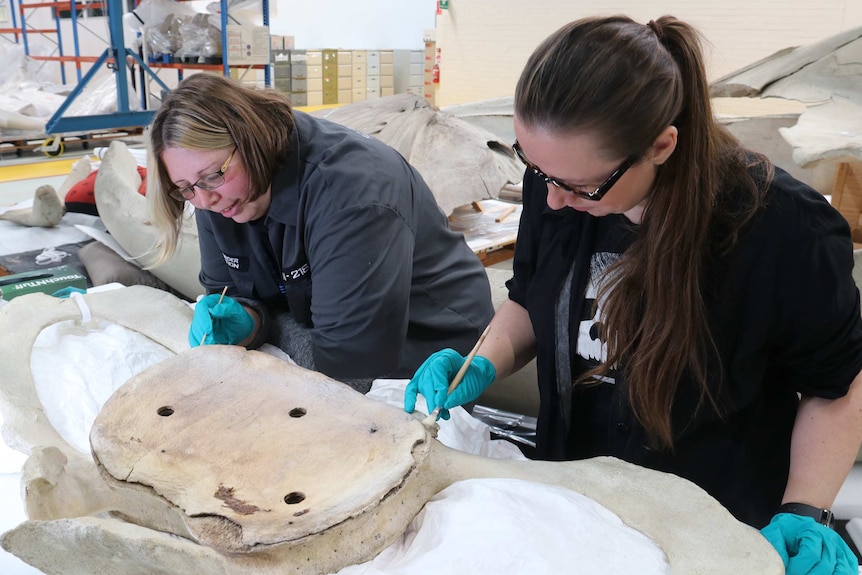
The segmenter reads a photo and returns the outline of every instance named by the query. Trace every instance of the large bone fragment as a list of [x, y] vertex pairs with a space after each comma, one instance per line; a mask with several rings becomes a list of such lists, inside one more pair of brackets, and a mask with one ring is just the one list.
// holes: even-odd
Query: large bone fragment
[[[752, 96], [760, 94], [793, 98], [797, 96], [782, 94], [780, 90], [774, 90], [770, 93], [765, 93], [774, 83], [781, 82], [787, 85], [788, 79], [801, 72], [806, 76], [815, 73], [828, 81], [827, 76], [834, 76], [835, 65], [841, 66], [848, 65], [848, 69], [853, 70], [853, 62], [839, 56], [836, 60], [835, 54], [847, 50], [858, 50], [859, 42], [862, 37], [862, 27], [844, 31], [809, 45], [785, 48], [769, 56], [715, 80], [710, 86], [710, 92], [713, 97], [725, 96], [729, 97]], [[853, 84], [844, 82], [844, 89], [850, 89]], [[807, 98], [795, 98], [807, 101], [812, 101]], [[858, 59], [855, 63], [858, 68]]]
[[0, 220], [5, 220], [31, 227], [52, 227], [57, 225], [65, 213], [65, 207], [52, 185], [45, 184], [36, 189], [31, 207], [6, 210], [0, 214]]
[[505, 141], [492, 132], [458, 117], [432, 107], [423, 98], [407, 94], [400, 94], [350, 104], [333, 109], [313, 113], [379, 139], [395, 149], [419, 171], [433, 193], [438, 204], [445, 214], [450, 214], [454, 208], [477, 200], [497, 198], [503, 187], [521, 182], [524, 170], [511, 149], [511, 142]]
[[[138, 484], [110, 475], [107, 483], [91, 458], [71, 447], [55, 429], [35, 392], [29, 358], [34, 341], [43, 328], [58, 322], [86, 320], [77, 301], [34, 294], [17, 298], [0, 309], [0, 395], [6, 441], [31, 455], [24, 467], [23, 485], [29, 520], [2, 536], [2, 547], [48, 574], [73, 575], [151, 573], [246, 575], [296, 573], [329, 573], [377, 554], [439, 490], [462, 478], [511, 477], [573, 488], [607, 507], [629, 525], [652, 538], [664, 550], [675, 573], [782, 573], [781, 561], [757, 531], [739, 523], [697, 487], [682, 479], [607, 458], [560, 464], [544, 462], [500, 462], [453, 451], [432, 440], [422, 426], [397, 408], [386, 408], [336, 382], [257, 352], [211, 345], [188, 353], [187, 331], [192, 310], [173, 295], [149, 287], [137, 286], [82, 296], [94, 320], [105, 319], [135, 330], [178, 354], [129, 380], [128, 386], [149, 397], [162, 387], [171, 395], [150, 397], [151, 406], [175, 408], [170, 416], [134, 403], [125, 418], [154, 418], [160, 422], [144, 432], [151, 436], [168, 420], [175, 427], [188, 405], [197, 405], [201, 426], [179, 429], [165, 440], [186, 450], [170, 454], [175, 468], [157, 472], [160, 452], [147, 452], [133, 473], [157, 473], [154, 482], [136, 475]], [[113, 444], [139, 450], [146, 436], [120, 428]], [[317, 420], [324, 430], [278, 435], [277, 430]], [[282, 530], [265, 519], [286, 506], [290, 523]], [[323, 480], [308, 480], [308, 462], [317, 461], [327, 473]], [[364, 478], [381, 464], [388, 471], [369, 484]], [[191, 517], [179, 503], [214, 513]], [[366, 439], [379, 442], [363, 460], [360, 454]], [[323, 496], [346, 493], [350, 500], [332, 504]], [[353, 467], [339, 468], [342, 451]], [[251, 469], [238, 471], [230, 461], [240, 461]], [[183, 477], [189, 470], [204, 473], [206, 477]], [[246, 484], [233, 481], [238, 475], [255, 479]], [[388, 472], [389, 465], [407, 472], [401, 476]], [[196, 543], [198, 539], [235, 552]], [[359, 433], [338, 433], [339, 425]], [[152, 380], [159, 373], [169, 380]]]
[[118, 390], [104, 406], [90, 434], [93, 453], [107, 480], [117, 491], [145, 491], [168, 502], [194, 539], [221, 552], [230, 573], [275, 573], [288, 564], [294, 573], [327, 573], [370, 559], [397, 538], [429, 498], [456, 480], [485, 477], [510, 477], [566, 487], [592, 498], [620, 516], [625, 523], [649, 536], [663, 549], [676, 573], [783, 573], [781, 561], [759, 532], [736, 521], [727, 511], [692, 482], [609, 458], [564, 463], [492, 460], [452, 450], [435, 441], [420, 422], [396, 408], [373, 401], [339, 383], [267, 355], [230, 346], [203, 346], [180, 354], [145, 370]]

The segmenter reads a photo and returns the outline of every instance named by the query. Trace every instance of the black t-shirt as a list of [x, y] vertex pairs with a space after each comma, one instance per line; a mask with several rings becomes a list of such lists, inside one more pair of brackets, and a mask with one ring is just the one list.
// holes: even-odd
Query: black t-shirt
[[623, 376], [613, 371], [608, 381], [572, 388], [570, 382], [602, 358], [602, 345], [594, 338], [601, 330], [601, 317], [593, 317], [594, 281], [630, 244], [638, 230], [622, 216], [595, 217], [566, 208], [555, 212], [546, 206], [547, 185], [527, 172], [524, 184], [524, 206], [514, 264], [514, 278], [509, 282], [510, 298], [527, 309], [536, 335], [540, 406], [537, 438], [539, 458], [561, 460], [607, 455], [684, 477], [704, 488], [739, 519], [759, 528], [767, 523], [780, 503], [788, 476], [790, 439], [800, 393], [830, 399], [843, 396], [862, 365], [862, 319], [857, 288], [852, 278], [852, 246], [846, 221], [821, 195], [778, 169], [762, 210], [731, 253], [709, 270], [708, 314], [711, 332], [720, 355], [721, 369], [710, 373], [712, 390], [719, 397], [724, 418], [705, 408], [692, 419], [698, 399], [692, 385], [683, 380], [672, 412], [674, 452], [650, 449], [645, 431], [632, 413]]

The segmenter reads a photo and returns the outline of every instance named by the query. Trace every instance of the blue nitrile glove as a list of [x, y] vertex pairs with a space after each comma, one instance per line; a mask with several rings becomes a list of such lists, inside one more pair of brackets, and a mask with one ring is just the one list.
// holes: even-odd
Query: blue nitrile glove
[[238, 344], [250, 336], [254, 328], [254, 320], [241, 304], [231, 297], [225, 296], [219, 304], [220, 294], [211, 294], [202, 298], [195, 306], [193, 319], [189, 331], [189, 345], [194, 348], [203, 344]]
[[774, 516], [769, 524], [760, 531], [764, 537], [774, 546], [784, 563], [787, 575], [859, 575], [859, 566], [855, 555], [838, 533], [828, 527], [817, 522], [814, 518], [790, 513], [779, 513]]
[[85, 294], [87, 290], [81, 289], [73, 286], [69, 286], [56, 291], [51, 294], [53, 297], [64, 298], [68, 298], [74, 293], [78, 293]]
[[460, 383], [447, 398], [447, 391], [450, 383], [465, 362], [465, 357], [452, 349], [445, 349], [430, 355], [418, 369], [405, 389], [404, 404], [405, 411], [410, 413], [414, 412], [418, 392], [425, 396], [429, 412], [440, 406], [439, 416], [446, 420], [451, 418], [447, 409], [473, 401], [479, 397], [485, 389], [493, 383], [496, 377], [496, 370], [493, 364], [486, 358], [478, 355], [474, 357]]

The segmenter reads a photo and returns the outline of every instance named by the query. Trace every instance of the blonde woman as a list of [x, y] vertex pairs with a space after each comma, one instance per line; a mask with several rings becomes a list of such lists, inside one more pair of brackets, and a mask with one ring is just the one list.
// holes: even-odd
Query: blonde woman
[[332, 122], [293, 110], [285, 97], [276, 91], [250, 89], [217, 74], [197, 74], [187, 77], [164, 99], [149, 130], [154, 184], [150, 191], [160, 235], [161, 259], [169, 258], [175, 249], [185, 204], [194, 206], [201, 253], [200, 282], [210, 295], [198, 303], [189, 336], [190, 344], [217, 343], [256, 346], [268, 340], [285, 350], [296, 362], [367, 391], [374, 377], [409, 377], [426, 356], [445, 345], [467, 352], [493, 315], [488, 279], [480, 262], [459, 234], [449, 230], [446, 218], [420, 174], [393, 149], [372, 138]]

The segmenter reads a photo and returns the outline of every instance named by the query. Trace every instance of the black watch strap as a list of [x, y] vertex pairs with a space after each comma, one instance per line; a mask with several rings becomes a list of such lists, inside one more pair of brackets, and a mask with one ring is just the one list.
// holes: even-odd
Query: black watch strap
[[817, 522], [831, 528], [834, 526], [834, 516], [831, 510], [817, 507], [801, 503], [785, 503], [778, 508], [778, 513], [791, 513], [814, 518]]

